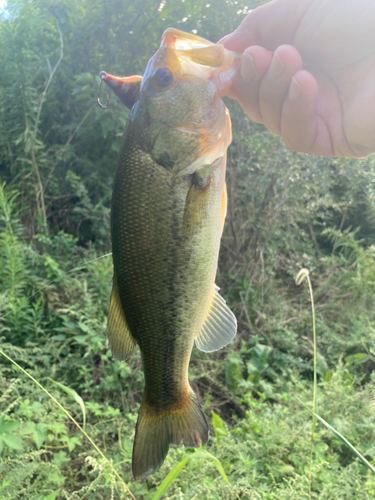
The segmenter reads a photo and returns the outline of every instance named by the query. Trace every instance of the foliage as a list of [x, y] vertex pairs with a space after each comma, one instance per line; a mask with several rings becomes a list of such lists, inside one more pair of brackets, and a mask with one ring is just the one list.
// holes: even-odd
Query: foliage
[[374, 157], [359, 161], [310, 157], [285, 150], [279, 139], [247, 120], [236, 104], [228, 100], [233, 124], [233, 142], [228, 155], [228, 217], [223, 237], [217, 281], [238, 319], [239, 331], [235, 341], [221, 352], [206, 354], [194, 349], [189, 377], [209, 419], [212, 431], [207, 450], [172, 449], [161, 471], [141, 483], [131, 481], [130, 462], [135, 423], [143, 388], [143, 377], [138, 351], [125, 364], [113, 359], [104, 335], [112, 275], [111, 257], [98, 258], [110, 252], [109, 212], [113, 173], [128, 112], [113, 97], [105, 113], [95, 106], [99, 70], [119, 75], [141, 73], [166, 27], [173, 26], [216, 40], [237, 27], [248, 10], [264, 2], [219, 1], [213, 4], [197, 0], [135, 3], [129, 0], [38, 1], [10, 0], [0, 25], [0, 57], [3, 71], [0, 76], [0, 315], [0, 349], [26, 370], [53, 395], [85, 429], [107, 459], [103, 459], [60, 408], [0, 354], [0, 497], [9, 500], [25, 498], [32, 500], [126, 498], [123, 487], [113, 472], [114, 466], [138, 500], [165, 499], [308, 499], [311, 443], [311, 417], [314, 371], [309, 288], [295, 286], [294, 278], [301, 268], [309, 269], [315, 301], [316, 329], [317, 414], [340, 434], [334, 434], [320, 421], [316, 422], [311, 467], [313, 500], [369, 499], [375, 496], [375, 478], [339, 438], [346, 438], [370, 464], [375, 465], [373, 398], [375, 342], [375, 234]]

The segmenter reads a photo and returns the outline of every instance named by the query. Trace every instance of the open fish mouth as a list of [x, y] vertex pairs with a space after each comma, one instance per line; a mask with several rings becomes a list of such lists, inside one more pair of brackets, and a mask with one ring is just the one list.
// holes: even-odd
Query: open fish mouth
[[159, 48], [155, 55], [151, 58], [148, 64], [143, 79], [143, 83], [159, 67], [170, 66], [175, 69], [178, 65], [180, 75], [191, 75], [195, 77], [211, 81], [215, 85], [218, 97], [223, 97], [230, 87], [232, 79], [237, 69], [241, 55], [226, 49], [221, 45], [215, 44], [198, 36], [180, 31], [173, 28], [168, 28], [162, 35], [161, 43]]

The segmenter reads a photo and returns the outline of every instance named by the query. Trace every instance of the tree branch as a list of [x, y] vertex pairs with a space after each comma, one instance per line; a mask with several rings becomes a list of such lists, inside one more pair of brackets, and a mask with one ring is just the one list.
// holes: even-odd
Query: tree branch
[[59, 33], [60, 41], [60, 56], [57, 62], [52, 71], [51, 70], [51, 66], [48, 57], [47, 62], [49, 68], [50, 74], [41, 97], [39, 105], [36, 119], [32, 138], [31, 143], [31, 159], [34, 170], [37, 178], [38, 185], [37, 202], [39, 196], [43, 215], [43, 219], [46, 229], [47, 227], [47, 219], [44, 198], [44, 190], [40, 175], [39, 169], [33, 145], [37, 137], [38, 127], [40, 116], [47, 92], [54, 75], [57, 69], [63, 58], [63, 46], [64, 48], [62, 33], [58, 21], [56, 26]]
[[47, 63], [49, 67], [50, 73], [49, 79], [46, 83], [39, 105], [37, 116], [34, 129], [34, 138], [36, 138], [41, 111], [45, 100], [46, 94], [56, 71], [63, 58], [63, 49], [64, 47], [62, 34], [58, 20], [56, 26], [59, 33], [60, 41], [60, 56], [57, 62], [52, 71], [51, 72], [51, 67], [48, 57], [47, 59]]

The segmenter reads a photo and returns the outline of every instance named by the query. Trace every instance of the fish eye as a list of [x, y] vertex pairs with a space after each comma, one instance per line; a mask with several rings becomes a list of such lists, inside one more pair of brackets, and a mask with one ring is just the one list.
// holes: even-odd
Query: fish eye
[[153, 74], [152, 78], [154, 83], [160, 88], [166, 89], [167, 88], [172, 85], [174, 78], [172, 73], [169, 69], [165, 68], [157, 68]]

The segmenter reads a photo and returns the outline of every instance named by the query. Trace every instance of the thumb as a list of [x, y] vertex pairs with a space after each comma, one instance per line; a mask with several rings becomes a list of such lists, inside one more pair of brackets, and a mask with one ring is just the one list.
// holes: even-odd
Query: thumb
[[285, 44], [293, 45], [293, 39], [299, 25], [310, 5], [312, 0], [274, 0], [266, 4], [251, 11], [244, 19], [238, 28], [232, 33], [224, 37], [218, 42], [228, 49], [237, 52], [242, 52], [248, 47], [254, 45], [259, 45], [270, 51], [276, 50], [278, 46]]

